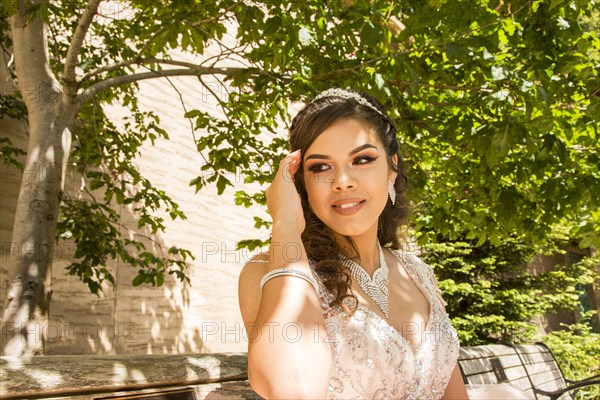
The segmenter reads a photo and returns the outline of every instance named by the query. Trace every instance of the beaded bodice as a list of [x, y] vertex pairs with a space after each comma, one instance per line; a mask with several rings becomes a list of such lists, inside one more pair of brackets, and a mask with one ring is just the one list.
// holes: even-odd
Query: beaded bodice
[[[399, 259], [415, 283], [430, 302], [430, 315], [424, 330], [407, 323], [401, 330], [402, 334], [380, 317], [361, 304], [351, 317], [339, 306], [329, 307], [333, 298], [319, 280], [321, 305], [324, 313], [327, 338], [332, 349], [333, 362], [327, 399], [441, 399], [456, 363], [459, 346], [456, 332], [450, 323], [432, 269], [415, 255], [391, 250]], [[420, 337], [413, 346], [404, 336], [418, 332]], [[346, 299], [348, 308], [352, 309], [352, 299]]]

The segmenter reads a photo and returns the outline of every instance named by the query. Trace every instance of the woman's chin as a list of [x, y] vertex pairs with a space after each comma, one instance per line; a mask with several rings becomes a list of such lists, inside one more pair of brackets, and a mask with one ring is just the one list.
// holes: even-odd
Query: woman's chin
[[[356, 237], [363, 236], [369, 233], [369, 231], [373, 230], [372, 227], [356, 226], [349, 226], [337, 227], [329, 226], [330, 230], [341, 237]], [[376, 229], [373, 231], [376, 232]]]

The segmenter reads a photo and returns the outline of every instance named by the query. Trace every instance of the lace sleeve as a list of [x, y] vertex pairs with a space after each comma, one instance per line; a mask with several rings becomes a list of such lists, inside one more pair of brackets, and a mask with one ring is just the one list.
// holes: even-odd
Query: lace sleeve
[[434, 273], [433, 268], [423, 261], [417, 256], [415, 254], [411, 254], [414, 263], [419, 266], [419, 270], [422, 271], [424, 280], [428, 285], [430, 285], [444, 309], [447, 305], [447, 302], [443, 299], [441, 290], [439, 287], [439, 283]]

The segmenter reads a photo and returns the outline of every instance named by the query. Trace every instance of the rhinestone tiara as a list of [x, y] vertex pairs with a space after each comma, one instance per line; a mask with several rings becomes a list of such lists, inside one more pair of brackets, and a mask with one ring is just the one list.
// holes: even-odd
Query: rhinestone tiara
[[352, 99], [356, 101], [360, 104], [368, 107], [372, 109], [387, 119], [387, 116], [378, 109], [371, 103], [364, 98], [360, 94], [343, 89], [339, 88], [333, 88], [324, 91], [317, 95], [313, 100], [314, 101], [322, 98], [329, 97], [339, 97], [348, 99]]

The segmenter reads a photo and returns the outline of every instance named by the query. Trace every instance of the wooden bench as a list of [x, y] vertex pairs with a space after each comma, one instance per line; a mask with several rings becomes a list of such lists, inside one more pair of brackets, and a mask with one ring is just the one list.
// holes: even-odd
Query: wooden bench
[[47, 399], [51, 398], [83, 400], [96, 399], [176, 400], [225, 399], [261, 399], [251, 388], [247, 380], [247, 357], [245, 353], [218, 353], [214, 354], [153, 355], [68, 355], [62, 356], [56, 355], [33, 357], [0, 357], [0, 396], [1, 400], [18, 399]]
[[489, 345], [466, 347], [460, 349], [459, 364], [465, 383], [473, 385], [510, 383], [520, 389], [533, 398], [538, 399], [574, 399], [578, 390], [583, 387], [600, 384], [600, 374], [581, 381], [573, 381], [565, 378], [554, 356], [548, 347], [541, 343], [531, 345]]

